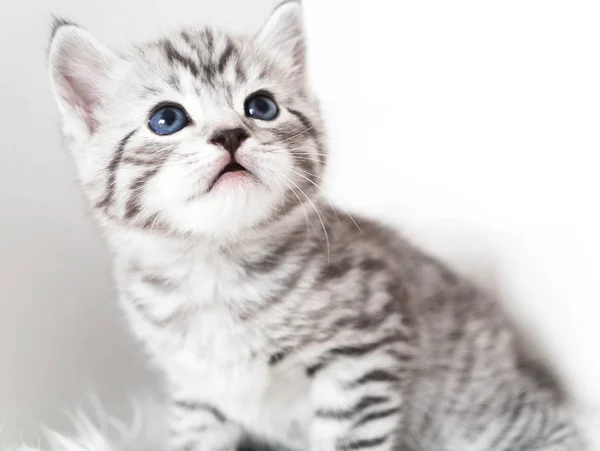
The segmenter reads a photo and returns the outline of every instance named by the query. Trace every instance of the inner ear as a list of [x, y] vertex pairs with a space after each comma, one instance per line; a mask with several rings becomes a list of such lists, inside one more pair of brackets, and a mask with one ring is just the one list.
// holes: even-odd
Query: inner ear
[[49, 54], [50, 74], [56, 100], [63, 113], [84, 123], [89, 133], [93, 133], [97, 126], [94, 112], [101, 102], [103, 89], [109, 78], [111, 70], [116, 60], [116, 56], [89, 33], [79, 27], [66, 23], [58, 27], [54, 33]]

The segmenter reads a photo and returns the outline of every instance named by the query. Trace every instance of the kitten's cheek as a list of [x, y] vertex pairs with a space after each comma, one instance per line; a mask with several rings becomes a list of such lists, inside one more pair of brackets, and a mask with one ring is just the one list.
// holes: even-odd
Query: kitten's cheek
[[257, 152], [253, 149], [243, 146], [235, 154], [235, 160], [245, 167], [251, 170], [256, 167], [257, 161]]

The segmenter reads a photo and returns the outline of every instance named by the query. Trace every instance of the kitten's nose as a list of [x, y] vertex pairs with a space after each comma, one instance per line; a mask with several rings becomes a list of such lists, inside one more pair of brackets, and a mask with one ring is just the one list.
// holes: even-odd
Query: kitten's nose
[[233, 129], [229, 129], [216, 131], [209, 140], [210, 143], [216, 145], [223, 147], [226, 150], [233, 156], [236, 150], [240, 147], [244, 140], [250, 136], [247, 131], [241, 128], [237, 128]]

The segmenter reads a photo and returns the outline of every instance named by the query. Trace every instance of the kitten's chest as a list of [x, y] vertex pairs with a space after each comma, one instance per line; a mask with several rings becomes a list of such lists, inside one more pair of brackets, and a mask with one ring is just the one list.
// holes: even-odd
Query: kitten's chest
[[188, 319], [185, 341], [186, 348], [216, 365], [231, 365], [242, 360], [256, 360], [270, 346], [271, 338], [268, 331], [244, 320], [245, 313], [260, 304], [269, 287], [268, 281], [253, 280], [245, 276], [238, 267], [224, 262], [208, 262], [201, 261], [190, 268], [186, 281], [180, 285], [183, 301], [191, 312]]
[[[151, 343], [151, 347], [172, 384], [173, 396], [180, 399], [200, 401], [214, 405], [227, 416], [251, 430], [285, 443], [300, 443], [306, 433], [310, 412], [308, 402], [309, 381], [303, 367], [290, 361], [284, 368], [269, 366], [269, 358], [280, 346], [272, 331], [258, 320], [249, 321], [244, 314], [260, 307], [263, 298], [270, 290], [268, 280], [251, 280], [236, 268], [215, 260], [178, 267], [174, 265], [155, 271], [173, 281], [164, 292], [153, 288], [136, 285], [137, 294], [149, 301], [149, 309], [160, 316], [174, 319], [159, 330], [152, 326], [142, 335]], [[142, 324], [144, 315], [136, 315]]]
[[200, 400], [215, 406], [227, 417], [257, 434], [285, 444], [300, 444], [306, 439], [310, 417], [309, 393], [310, 387], [305, 371], [300, 366], [290, 365], [283, 370], [272, 368], [260, 347], [261, 338], [248, 334], [237, 334], [234, 329], [229, 330], [220, 328], [218, 319], [210, 320], [200, 322], [187, 339], [188, 343], [185, 348], [173, 356], [169, 371], [177, 389], [184, 399]]

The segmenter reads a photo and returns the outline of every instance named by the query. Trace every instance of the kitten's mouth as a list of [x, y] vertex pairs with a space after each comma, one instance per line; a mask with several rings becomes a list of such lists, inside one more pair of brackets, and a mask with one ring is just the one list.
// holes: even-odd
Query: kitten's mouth
[[237, 162], [234, 161], [226, 165], [224, 169], [218, 174], [217, 179], [221, 177], [223, 175], [227, 173], [241, 171], [247, 171], [246, 168]]
[[215, 185], [221, 178], [223, 176], [229, 173], [244, 172], [249, 174], [250, 173], [246, 168], [236, 161], [232, 161], [225, 166], [218, 174], [210, 185], [208, 191], [211, 191]]

